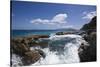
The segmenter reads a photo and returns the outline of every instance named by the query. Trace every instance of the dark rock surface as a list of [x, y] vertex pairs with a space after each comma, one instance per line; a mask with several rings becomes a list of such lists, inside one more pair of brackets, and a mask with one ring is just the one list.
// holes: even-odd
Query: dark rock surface
[[41, 57], [41, 55], [36, 51], [27, 51], [29, 52], [25, 52], [25, 54], [22, 59], [23, 66], [24, 65], [30, 65], [34, 63], [40, 59]]
[[71, 34], [75, 34], [72, 32], [57, 32], [56, 35], [64, 35]]
[[12, 40], [11, 45], [11, 49], [12, 53], [19, 54], [17, 55], [23, 56], [25, 52], [29, 51], [30, 50], [29, 47], [30, 46], [28, 46], [23, 43], [21, 43], [21, 42], [18, 38], [17, 42], [16, 40]]
[[94, 30], [92, 29], [96, 29], [96, 18], [98, 17], [95, 17], [97, 16], [93, 17], [91, 21], [83, 26], [81, 29], [81, 30], [85, 30], [85, 31], [90, 29]]
[[96, 17], [94, 17], [90, 22], [90, 23], [84, 25], [81, 29], [82, 30], [86, 31], [84, 32], [86, 33], [81, 34], [85, 40], [89, 43], [89, 46], [85, 49], [81, 52], [83, 53], [79, 53], [80, 61], [83, 62], [87, 62], [96, 61], [97, 60], [96, 55], [97, 55], [96, 50], [96, 44], [97, 46], [96, 41]]
[[41, 57], [45, 58], [45, 54], [42, 50], [38, 49], [30, 50], [30, 47], [40, 46], [43, 47], [47, 47], [48, 46], [48, 42], [42, 42], [38, 40], [41, 38], [48, 38], [48, 36], [44, 36], [40, 35], [38, 36], [37, 34], [37, 36], [23, 37], [15, 38], [11, 40], [11, 55], [13, 53], [21, 57], [22, 59], [21, 58], [23, 65], [30, 65], [34, 63], [40, 59]]

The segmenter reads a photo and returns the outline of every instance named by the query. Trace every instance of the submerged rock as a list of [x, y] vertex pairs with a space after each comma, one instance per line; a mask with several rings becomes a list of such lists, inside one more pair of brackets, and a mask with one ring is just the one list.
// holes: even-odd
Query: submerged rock
[[57, 32], [56, 35], [63, 35], [63, 32]]
[[64, 35], [71, 34], [75, 34], [72, 32], [57, 32], [56, 35]]

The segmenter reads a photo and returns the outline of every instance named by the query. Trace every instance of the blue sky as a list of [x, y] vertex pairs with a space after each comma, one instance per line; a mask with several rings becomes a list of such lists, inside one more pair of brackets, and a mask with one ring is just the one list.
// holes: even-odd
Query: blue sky
[[12, 12], [11, 10], [12, 14], [11, 12], [12, 20], [12, 29], [51, 29], [66, 28], [73, 28], [80, 29], [83, 25], [87, 23], [95, 16], [96, 16], [96, 6], [90, 5], [80, 5], [64, 4], [60, 4], [50, 3], [34, 2], [17, 1], [16, 1], [12, 1], [12, 8], [11, 6]]

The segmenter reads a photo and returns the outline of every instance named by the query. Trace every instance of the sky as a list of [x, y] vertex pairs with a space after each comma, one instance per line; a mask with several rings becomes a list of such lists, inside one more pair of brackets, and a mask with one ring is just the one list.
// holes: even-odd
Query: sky
[[92, 5], [82, 5], [66, 4], [50, 3], [37, 2], [33, 2], [17, 1], [12, 1], [11, 5], [10, 9], [11, 7], [11, 19], [12, 19], [11, 23], [12, 25], [12, 29], [19, 29], [17, 30], [22, 29], [20, 30], [27, 29], [25, 30], [30, 29], [28, 30], [32, 29], [30, 30], [35, 29], [52, 29], [67, 28], [71, 28], [80, 29], [84, 24], [89, 23], [91, 19], [95, 16], [96, 16], [96, 6]]

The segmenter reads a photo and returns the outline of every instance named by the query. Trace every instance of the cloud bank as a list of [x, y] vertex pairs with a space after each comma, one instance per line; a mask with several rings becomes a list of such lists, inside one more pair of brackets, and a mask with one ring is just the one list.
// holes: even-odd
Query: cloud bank
[[43, 19], [39, 18], [31, 20], [30, 23], [37, 24], [44, 24], [55, 25], [62, 24], [66, 24], [68, 22], [66, 20], [68, 16], [66, 15], [68, 14], [58, 14], [53, 17], [53, 18], [49, 20], [50, 19]]

